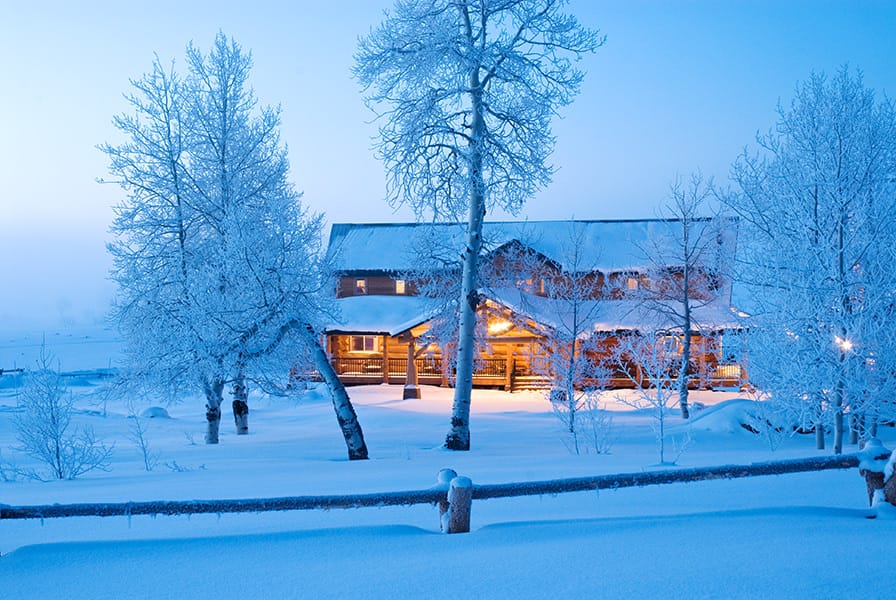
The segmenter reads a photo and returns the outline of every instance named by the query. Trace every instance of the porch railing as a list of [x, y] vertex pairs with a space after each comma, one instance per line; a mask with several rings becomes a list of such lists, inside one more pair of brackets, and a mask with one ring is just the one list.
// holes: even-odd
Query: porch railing
[[[442, 373], [441, 364], [439, 360], [433, 358], [423, 357], [415, 360], [418, 376], [427, 377], [440, 377]], [[407, 369], [407, 359], [397, 358], [389, 358], [388, 361], [389, 372], [391, 376], [398, 376], [405, 377]]]
[[484, 377], [505, 378], [507, 371], [507, 361], [503, 358], [496, 359], [492, 358], [476, 359], [474, 366], [474, 377]]
[[711, 373], [710, 378], [714, 380], [734, 380], [736, 381], [741, 379], [743, 374], [741, 365], [737, 363], [724, 363], [716, 366]]
[[383, 372], [383, 358], [379, 357], [360, 357], [356, 358], [339, 358], [333, 360], [335, 370], [339, 375], [362, 376], [382, 376]]
[[[402, 358], [386, 358], [379, 357], [342, 357], [333, 359], [334, 367], [338, 375], [361, 380], [384, 378], [384, 367], [388, 366], [389, 377], [406, 377], [407, 360]], [[474, 363], [474, 377], [481, 379], [506, 379], [508, 366], [506, 358], [479, 358]], [[742, 367], [736, 363], [725, 363], [717, 366], [708, 373], [708, 382], [736, 382], [742, 379]], [[442, 362], [438, 359], [427, 357], [415, 359], [418, 376], [434, 378], [443, 376]], [[512, 379], [535, 377], [536, 373], [529, 372], [524, 363], [514, 361]], [[632, 382], [620, 371], [611, 377], [611, 386], [628, 387]]]
[[[333, 365], [338, 375], [360, 377], [383, 377], [385, 360], [381, 357], [340, 357], [332, 359]], [[507, 370], [506, 360], [502, 358], [496, 359], [487, 358], [475, 360], [474, 377], [499, 378], [505, 377]], [[427, 377], [440, 377], [442, 373], [442, 366], [439, 360], [426, 357], [415, 359], [418, 376]], [[407, 369], [407, 359], [395, 358], [389, 358], [387, 363], [390, 376], [405, 377]]]

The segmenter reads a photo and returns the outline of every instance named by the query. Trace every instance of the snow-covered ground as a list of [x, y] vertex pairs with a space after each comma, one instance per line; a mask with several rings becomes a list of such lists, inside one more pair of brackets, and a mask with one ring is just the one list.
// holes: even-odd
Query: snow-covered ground
[[[445, 598], [643, 597], [892, 598], [896, 519], [869, 519], [864, 481], [852, 470], [473, 502], [471, 534], [439, 534], [436, 508], [428, 506], [181, 517], [82, 518], [0, 522], [0, 598]], [[165, 404], [162, 398], [128, 404], [124, 399], [104, 400], [102, 380], [72, 378], [79, 408], [74, 425], [94, 427], [99, 437], [115, 445], [111, 471], [89, 473], [73, 481], [0, 481], [0, 502], [11, 505], [138, 500], [237, 498], [411, 490], [433, 486], [438, 470], [448, 466], [482, 484], [656, 469], [658, 455], [650, 416], [607, 398], [614, 442], [610, 454], [571, 454], [548, 403], [538, 394], [474, 390], [471, 453], [446, 452], [440, 446], [448, 427], [452, 391], [425, 386], [422, 400], [402, 400], [399, 385], [349, 388], [370, 448], [371, 461], [349, 462], [328, 397], [317, 390], [295, 398], [251, 396], [250, 436], [236, 436], [231, 421], [224, 420], [220, 446], [203, 445], [204, 410], [199, 397], [166, 407], [171, 418], [143, 418], [147, 439], [158, 463], [149, 473], [130, 434], [134, 422], [127, 413]], [[769, 442], [737, 425], [749, 405], [734, 393], [696, 392], [694, 399], [705, 404], [687, 427], [677, 416], [670, 420], [681, 467], [750, 462], [819, 455], [811, 435], [787, 439], [772, 453]], [[23, 467], [36, 465], [17, 450], [13, 418], [18, 413], [15, 377], [0, 376], [0, 445], [2, 460]], [[73, 344], [75, 358], [104, 369], [112, 361], [97, 344]], [[889, 448], [896, 446], [896, 431], [884, 427], [881, 438]]]

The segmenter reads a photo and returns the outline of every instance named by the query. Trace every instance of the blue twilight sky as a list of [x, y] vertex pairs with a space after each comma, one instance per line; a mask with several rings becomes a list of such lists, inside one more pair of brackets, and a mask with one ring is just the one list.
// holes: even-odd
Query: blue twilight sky
[[[102, 317], [114, 289], [106, 277], [110, 263], [103, 248], [120, 188], [96, 184], [95, 179], [106, 175], [106, 160], [94, 145], [117, 139], [110, 118], [126, 108], [121, 95], [150, 65], [154, 54], [181, 64], [189, 40], [206, 50], [219, 29], [254, 52], [253, 86], [261, 102], [283, 106], [283, 138], [289, 145], [294, 182], [311, 208], [325, 212], [329, 222], [411, 220], [408, 210], [394, 211], [384, 203], [384, 171], [369, 149], [375, 129], [350, 74], [357, 38], [379, 23], [391, 0], [260, 0], [46, 1], [0, 0], [0, 183], [0, 330], [87, 321]], [[554, 125], [557, 143], [553, 161], [559, 170], [551, 187], [530, 201], [521, 216], [532, 219], [652, 217], [674, 175], [698, 170], [724, 181], [732, 159], [762, 131], [774, 125], [776, 102], [787, 102], [796, 84], [815, 70], [831, 73], [844, 62], [864, 70], [866, 86], [896, 95], [896, 3], [888, 0], [652, 0], [572, 0], [570, 7], [583, 23], [608, 35], [606, 46], [583, 63], [588, 73], [580, 96]]]

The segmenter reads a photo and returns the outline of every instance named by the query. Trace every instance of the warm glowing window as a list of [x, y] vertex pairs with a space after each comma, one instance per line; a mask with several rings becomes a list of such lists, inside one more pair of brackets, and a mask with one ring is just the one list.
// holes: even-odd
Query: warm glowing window
[[367, 294], [367, 279], [355, 279], [355, 295], [362, 295]]
[[637, 290], [639, 286], [639, 280], [635, 277], [629, 276], [626, 281], [626, 286], [628, 290]]
[[488, 320], [487, 329], [489, 335], [498, 335], [506, 332], [513, 328], [513, 323], [499, 317], [495, 317]]
[[395, 280], [395, 293], [401, 295], [406, 294], [406, 283], [404, 279]]
[[520, 289], [526, 292], [532, 293], [534, 290], [533, 281], [532, 277], [527, 279], [520, 279], [516, 280], [516, 286]]
[[377, 352], [378, 350], [377, 336], [351, 336], [351, 352]]

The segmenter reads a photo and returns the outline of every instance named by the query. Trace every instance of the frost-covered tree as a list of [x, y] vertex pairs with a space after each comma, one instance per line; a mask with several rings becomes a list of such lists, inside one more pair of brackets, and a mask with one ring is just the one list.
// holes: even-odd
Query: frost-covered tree
[[539, 352], [531, 358], [533, 371], [549, 382], [548, 396], [555, 414], [561, 421], [571, 441], [571, 448], [577, 455], [580, 451], [580, 437], [586, 424], [579, 419], [580, 412], [597, 410], [594, 404], [595, 394], [605, 387], [609, 378], [606, 337], [595, 331], [595, 325], [605, 308], [603, 282], [596, 265], [590, 262], [586, 252], [585, 230], [583, 224], [570, 221], [565, 238], [558, 241], [558, 264], [534, 251], [524, 243], [503, 257], [490, 278], [493, 285], [517, 287], [521, 281], [530, 291], [521, 290], [519, 294], [519, 308], [524, 322], [527, 314], [543, 324]]
[[360, 41], [354, 74], [368, 93], [367, 102], [382, 120], [377, 149], [387, 168], [389, 202], [411, 205], [419, 216], [430, 212], [434, 220], [468, 215], [463, 251], [456, 381], [451, 429], [445, 443], [447, 449], [468, 450], [470, 446], [469, 416], [474, 358], [474, 333], [479, 302], [477, 276], [482, 243], [482, 226], [487, 210], [495, 205], [516, 213], [528, 198], [548, 184], [553, 169], [546, 163], [553, 145], [549, 122], [559, 108], [572, 101], [584, 74], [573, 67], [573, 60], [599, 47], [603, 40], [594, 32], [582, 27], [573, 16], [564, 12], [565, 0], [399, 0], [380, 26]]
[[749, 303], [743, 307], [750, 313], [749, 376], [755, 385], [770, 392], [774, 401], [790, 403], [815, 426], [820, 448], [824, 445], [824, 427], [834, 427], [833, 451], [842, 453], [845, 414], [868, 416], [870, 429], [884, 411], [892, 410], [894, 360], [891, 326], [896, 286], [896, 270], [893, 265], [896, 225], [896, 113], [889, 99], [877, 100], [873, 91], [864, 86], [861, 75], [843, 66], [832, 79], [817, 73], [798, 86], [790, 107], [779, 106], [776, 128], [757, 138], [759, 153], [742, 155], [732, 167], [733, 189], [723, 200], [742, 220], [739, 278]]
[[132, 374], [144, 382], [178, 388], [188, 386], [202, 391], [206, 399], [207, 443], [217, 443], [224, 389], [232, 383], [234, 416], [238, 434], [248, 432], [248, 382], [267, 373], [271, 359], [289, 339], [308, 348], [315, 364], [334, 391], [334, 404], [351, 458], [367, 458], [361, 428], [344, 388], [339, 384], [321, 347], [316, 328], [327, 311], [320, 291], [327, 289], [320, 249], [322, 218], [306, 211], [289, 179], [287, 153], [279, 138], [280, 109], [260, 107], [248, 83], [252, 60], [237, 43], [218, 33], [208, 55], [191, 45], [187, 49], [187, 75], [184, 79], [155, 61], [152, 72], [135, 82], [128, 98], [134, 113], [117, 116], [114, 123], [128, 141], [118, 145], [107, 144], [100, 147], [111, 159], [110, 169], [129, 196], [118, 207], [110, 250], [114, 258], [113, 276], [120, 288], [115, 314], [129, 344]]
[[[677, 339], [666, 330], [651, 329], [639, 332], [633, 332], [619, 337], [614, 348], [613, 358], [618, 372], [624, 375], [634, 386], [634, 395], [618, 394], [618, 400], [636, 409], [646, 409], [650, 411], [659, 454], [659, 465], [674, 464], [690, 439], [686, 435], [677, 439], [669, 434], [668, 419], [675, 406], [677, 397], [677, 376], [674, 371], [678, 360]], [[667, 443], [671, 443], [675, 456], [669, 461]]]
[[711, 323], [700, 323], [694, 313], [717, 299], [720, 270], [721, 231], [719, 220], [707, 218], [708, 204], [712, 194], [712, 183], [704, 180], [700, 173], [695, 173], [686, 184], [679, 177], [671, 184], [668, 198], [661, 211], [662, 217], [671, 221], [668, 235], [650, 238], [641, 249], [648, 262], [647, 285], [640, 286], [636, 295], [647, 311], [661, 317], [668, 327], [681, 332], [681, 359], [677, 374], [678, 403], [683, 418], [689, 419], [688, 386], [695, 375], [692, 371], [694, 334], [705, 330]]

